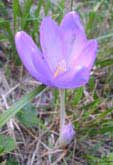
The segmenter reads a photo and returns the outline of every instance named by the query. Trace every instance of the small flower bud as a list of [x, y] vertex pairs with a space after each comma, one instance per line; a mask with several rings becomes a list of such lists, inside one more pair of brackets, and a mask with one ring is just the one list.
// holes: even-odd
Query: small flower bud
[[72, 123], [67, 123], [69, 124], [64, 125], [62, 129], [62, 132], [59, 139], [59, 144], [61, 148], [64, 148], [71, 143], [72, 139], [73, 140], [76, 133], [73, 127]]

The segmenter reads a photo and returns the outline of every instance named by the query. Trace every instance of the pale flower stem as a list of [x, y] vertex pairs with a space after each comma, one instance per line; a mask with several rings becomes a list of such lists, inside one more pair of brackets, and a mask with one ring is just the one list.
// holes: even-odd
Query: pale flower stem
[[60, 138], [61, 136], [63, 126], [64, 128], [65, 122], [66, 113], [65, 110], [65, 90], [61, 89], [59, 90], [60, 98]]

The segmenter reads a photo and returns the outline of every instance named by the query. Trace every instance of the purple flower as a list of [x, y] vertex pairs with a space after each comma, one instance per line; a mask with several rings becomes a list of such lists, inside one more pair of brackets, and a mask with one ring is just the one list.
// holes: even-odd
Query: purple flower
[[72, 124], [71, 123], [67, 123], [69, 124], [64, 125], [62, 129], [61, 136], [59, 140], [61, 141], [59, 141], [60, 145], [60, 146], [65, 147], [69, 144], [70, 144], [70, 143], [74, 138], [76, 134]]
[[15, 36], [15, 40], [17, 51], [23, 63], [32, 76], [44, 84], [45, 84], [49, 86], [61, 88], [76, 88], [85, 85], [88, 81], [90, 73], [90, 71], [92, 67], [96, 57], [97, 47], [97, 42], [95, 39], [89, 40], [86, 37], [86, 35], [83, 27], [80, 20], [79, 15], [75, 12], [71, 12], [67, 14], [66, 14], [63, 19], [60, 25], [58, 26], [56, 22], [49, 17], [45, 17], [42, 22], [41, 24], [40, 31], [40, 41], [42, 50], [39, 50], [39, 49], [36, 45], [32, 39], [27, 33], [23, 31], [17, 32]]

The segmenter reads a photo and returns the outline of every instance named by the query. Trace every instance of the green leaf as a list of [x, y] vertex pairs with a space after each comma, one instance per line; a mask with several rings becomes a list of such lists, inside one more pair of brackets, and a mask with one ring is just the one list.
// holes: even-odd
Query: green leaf
[[51, 3], [50, 0], [46, 0], [46, 4], [43, 0], [43, 4], [45, 15], [48, 15], [48, 13], [51, 7]]
[[98, 60], [96, 63], [96, 65], [101, 65], [99, 66], [104, 67], [108, 66], [113, 65], [113, 59], [109, 59], [111, 58], [103, 60]]
[[105, 40], [113, 37], [113, 32], [111, 33], [109, 33], [102, 36], [97, 37], [96, 39], [99, 41], [100, 41], [104, 40], [105, 42]]
[[6, 165], [19, 165], [19, 164], [16, 159], [12, 158], [9, 158], [6, 163]]
[[58, 101], [59, 99], [59, 93], [58, 89], [53, 89], [54, 102], [55, 106]]
[[34, 90], [25, 96], [23, 97], [13, 105], [12, 106], [11, 108], [10, 108], [0, 115], [0, 128], [5, 125], [8, 121], [9, 120], [13, 117], [14, 117], [14, 115], [18, 112], [27, 104], [38, 94], [40, 95], [40, 94], [45, 88], [45, 86], [43, 85], [41, 85]]
[[113, 152], [112, 152], [108, 154], [108, 158], [110, 162], [111, 161], [112, 164], [113, 162]]
[[74, 93], [75, 93], [74, 96], [73, 101], [73, 105], [77, 105], [80, 101], [83, 95], [83, 87], [76, 89]]
[[17, 16], [21, 17], [22, 12], [21, 14], [21, 8], [19, 2], [19, 0], [13, 0], [12, 5], [13, 9], [13, 13], [14, 17], [18, 17]]
[[88, 22], [86, 28], [87, 35], [88, 34], [91, 32], [92, 28], [94, 25], [94, 21], [96, 14], [96, 12], [92, 11], [89, 13], [89, 17]]
[[23, 11], [23, 15], [24, 17], [28, 16], [32, 5], [33, 5], [33, 0], [26, 0], [24, 1], [24, 5], [23, 8], [24, 6]]
[[22, 15], [21, 20], [21, 25], [22, 29], [26, 30], [28, 25], [28, 22], [26, 21], [25, 20], [29, 18], [30, 18], [30, 10], [33, 4], [33, 0], [25, 0], [24, 2]]
[[2, 17], [7, 16], [8, 16], [8, 13], [6, 7], [3, 2], [0, 2], [0, 12], [1, 16], [4, 16]]
[[35, 107], [30, 103], [29, 103], [21, 109], [22, 110], [18, 112], [16, 116], [17, 116], [18, 120], [24, 125], [27, 127], [31, 127], [30, 128], [41, 124], [42, 126], [42, 120], [39, 120], [37, 117], [37, 113]]
[[0, 135], [0, 155], [5, 154], [3, 153], [7, 153], [15, 149], [16, 145], [15, 140], [14, 142], [13, 138], [9, 137], [11, 136]]
[[13, 18], [14, 24], [14, 30], [16, 27], [17, 21], [17, 17], [21, 17], [22, 12], [21, 14], [21, 8], [19, 2], [19, 0], [13, 0], [12, 4], [13, 12], [13, 16], [14, 20]]
[[64, 15], [65, 4], [65, 0], [60, 0], [62, 1], [59, 1], [57, 8], [58, 11], [55, 13], [59, 13], [59, 16], [57, 18], [58, 23], [60, 23]]
[[3, 26], [4, 24], [9, 22], [3, 18], [0, 18], [0, 26], [2, 26], [2, 28], [3, 28], [2, 24]]
[[[40, 11], [43, 4], [43, 0], [38, 0], [38, 3], [37, 8], [35, 12], [35, 18], [39, 18]], [[34, 28], [33, 32], [36, 33], [39, 25], [39, 20], [40, 19], [34, 21]]]
[[88, 84], [90, 85], [88, 85], [90, 90], [93, 90], [95, 86], [95, 79], [92, 75], [91, 77]]
[[[6, 36], [7, 36], [8, 39], [11, 44], [14, 45], [14, 39], [12, 30], [10, 26], [10, 21], [6, 20], [2, 18], [0, 18], [0, 29], [4, 30]], [[3, 28], [4, 26], [4, 29]]]
[[1, 43], [3, 41], [8, 41], [7, 37], [3, 34], [0, 34], [0, 39]]

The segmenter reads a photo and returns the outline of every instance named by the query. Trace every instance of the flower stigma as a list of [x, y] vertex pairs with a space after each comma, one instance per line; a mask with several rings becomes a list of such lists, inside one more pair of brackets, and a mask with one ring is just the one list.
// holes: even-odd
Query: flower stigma
[[61, 60], [63, 61], [59, 62], [55, 72], [54, 73], [54, 78], [55, 78], [60, 74], [65, 72], [66, 70], [67, 72], [67, 68], [65, 60]]

